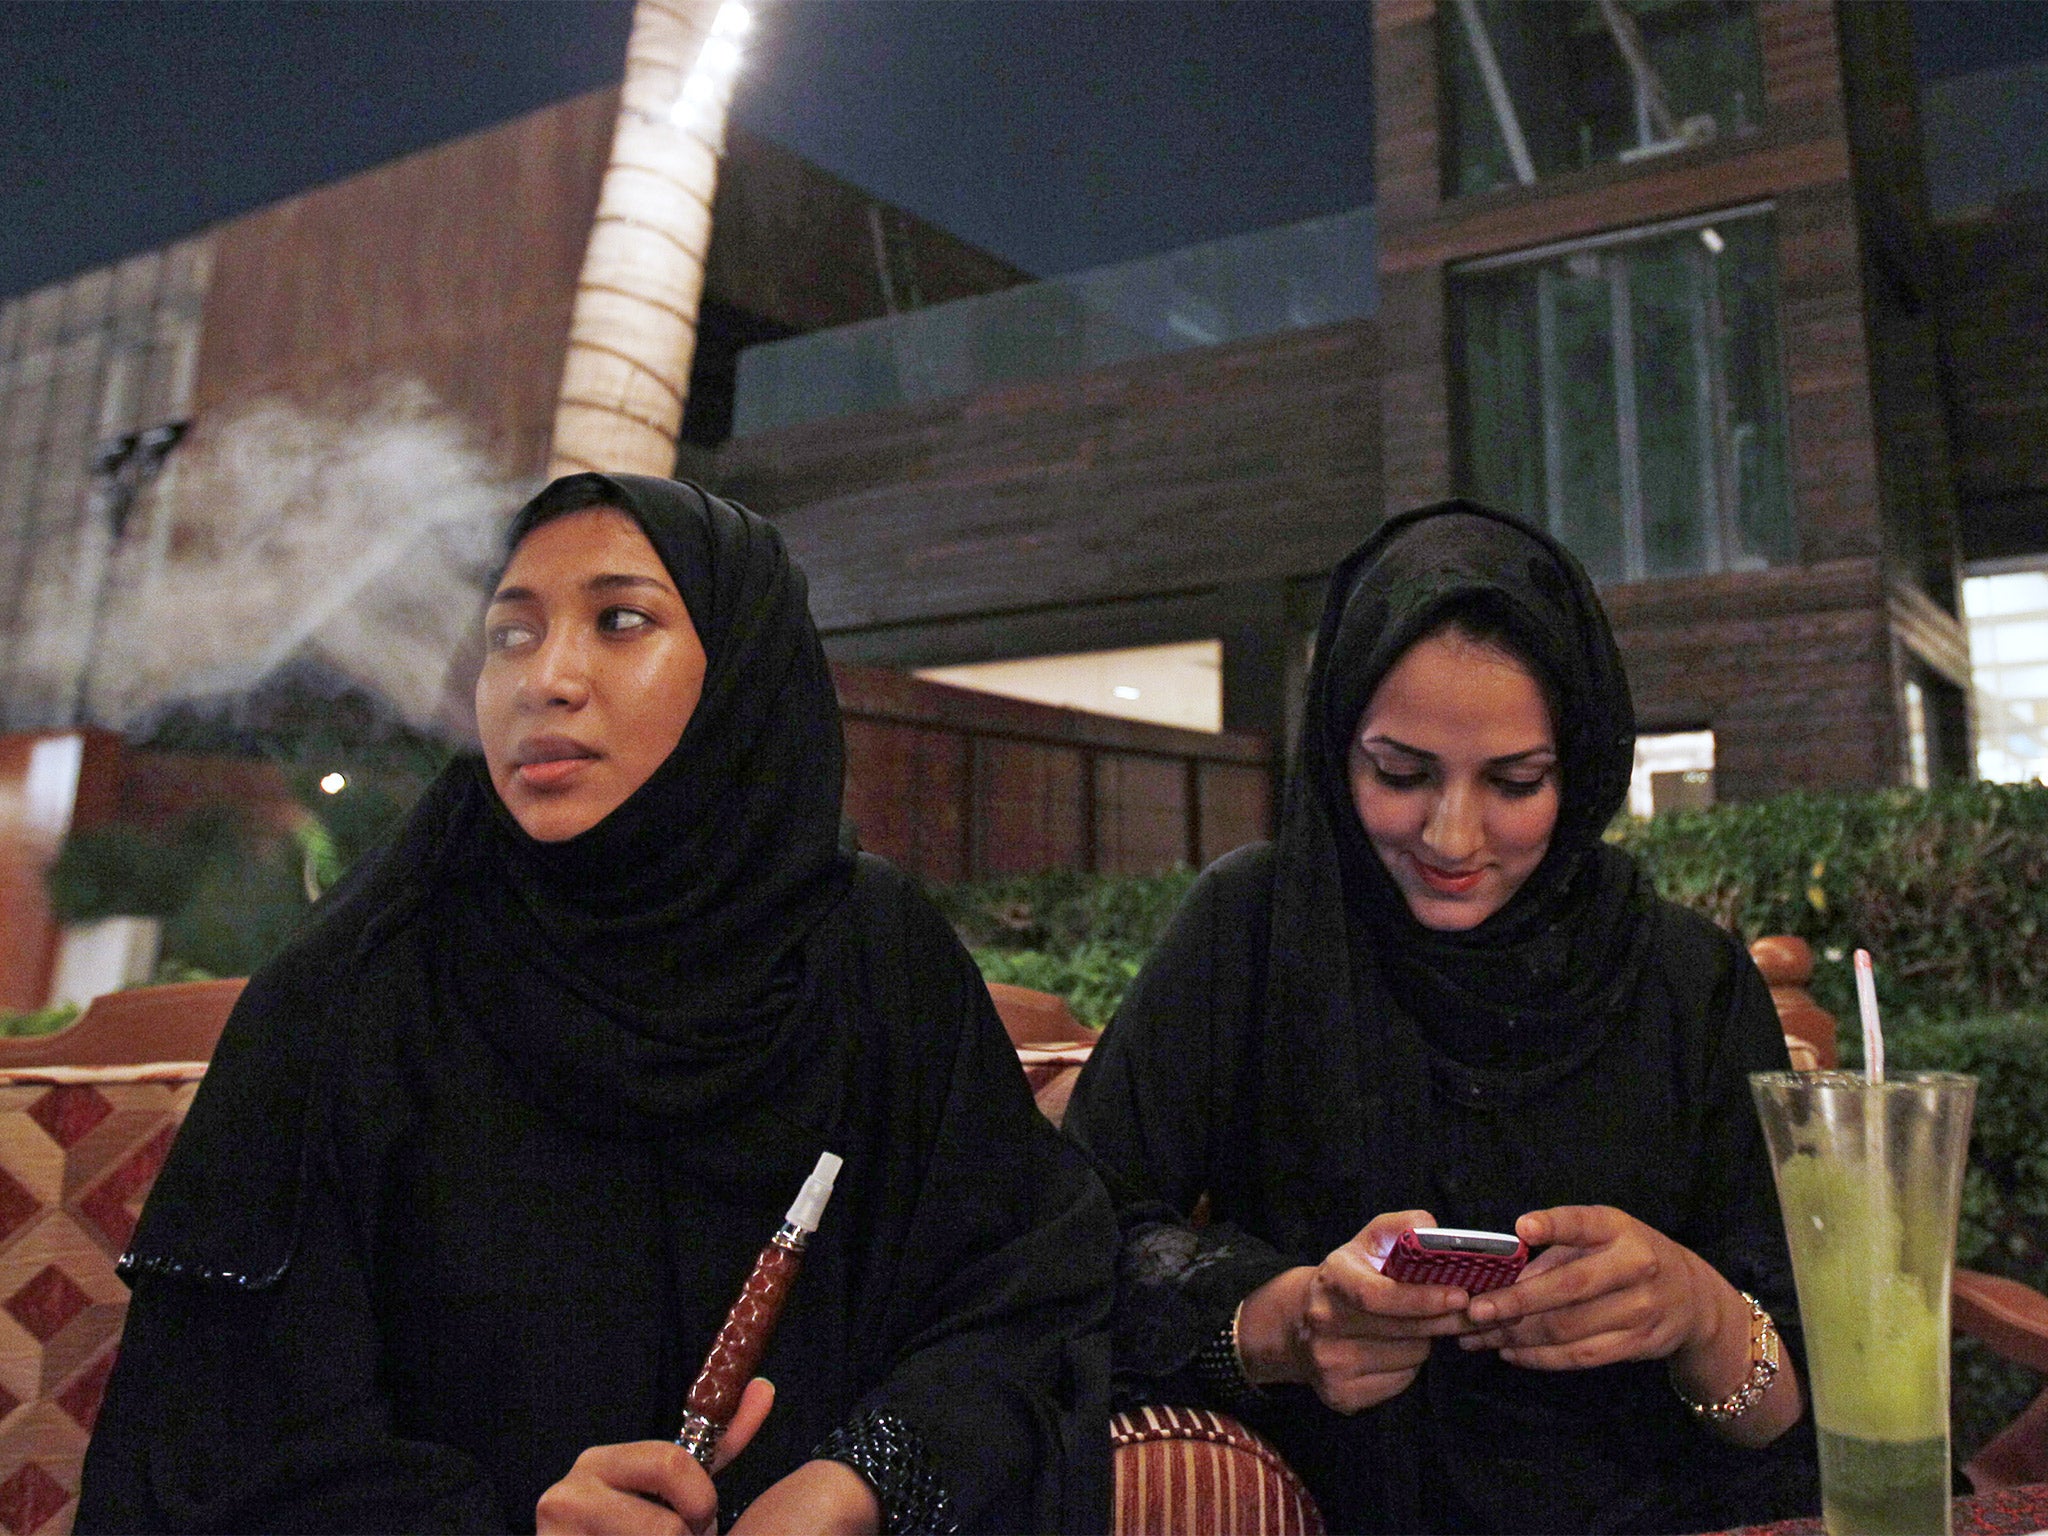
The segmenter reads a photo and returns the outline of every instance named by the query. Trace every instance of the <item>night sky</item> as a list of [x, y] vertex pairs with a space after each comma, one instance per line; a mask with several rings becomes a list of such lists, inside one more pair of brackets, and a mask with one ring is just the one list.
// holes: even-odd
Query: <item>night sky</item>
[[[1365, 4], [1224, 0], [1106, 4], [1040, 0], [777, 0], [765, 6], [736, 108], [739, 121], [843, 176], [1043, 275], [1069, 271], [1354, 206], [1371, 199], [1370, 16]], [[125, 0], [0, 0], [0, 294], [21, 291], [618, 78], [630, 12], [623, 0], [408, 0], [404, 4]], [[2048, 56], [2048, 5], [2032, 0], [1916, 0], [1920, 70], [1933, 78]]]

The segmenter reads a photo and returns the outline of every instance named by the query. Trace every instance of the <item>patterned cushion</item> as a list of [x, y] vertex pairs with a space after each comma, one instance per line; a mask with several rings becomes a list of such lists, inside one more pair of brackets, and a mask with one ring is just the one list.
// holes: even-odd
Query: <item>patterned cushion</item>
[[113, 1271], [205, 1068], [203, 1063], [172, 1063], [146, 1067], [38, 1068], [0, 1073], [0, 1532], [61, 1536], [70, 1531], [84, 1451], [118, 1347], [129, 1292]]
[[1114, 1469], [1113, 1529], [1117, 1536], [1321, 1536], [1326, 1527], [1308, 1490], [1269, 1443], [1233, 1419], [1210, 1410], [1179, 1407], [1146, 1407], [1115, 1415], [1111, 1423]]

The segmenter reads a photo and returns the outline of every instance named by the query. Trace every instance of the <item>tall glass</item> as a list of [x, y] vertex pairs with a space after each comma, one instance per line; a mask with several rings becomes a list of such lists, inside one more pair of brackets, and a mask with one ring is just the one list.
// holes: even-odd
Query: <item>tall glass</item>
[[1824, 1522], [1831, 1536], [1950, 1536], [1949, 1360], [1950, 1296], [1959, 1201], [1977, 1080], [1951, 1073], [1911, 1073], [1873, 1086], [1857, 1073], [1753, 1073], [1751, 1084], [1770, 1149], [1794, 1269], [1819, 1443]]

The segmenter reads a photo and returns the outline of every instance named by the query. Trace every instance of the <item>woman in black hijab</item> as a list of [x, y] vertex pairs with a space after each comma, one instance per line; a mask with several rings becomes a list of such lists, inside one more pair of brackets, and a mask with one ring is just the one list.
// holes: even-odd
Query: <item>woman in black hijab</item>
[[[1209, 1400], [1267, 1432], [1313, 1490], [1333, 1531], [1683, 1531], [1814, 1510], [1812, 1434], [1801, 1426], [1797, 1323], [1787, 1250], [1746, 1074], [1787, 1064], [1769, 993], [1737, 942], [1702, 919], [1659, 900], [1632, 860], [1600, 839], [1629, 787], [1635, 726], [1621, 660], [1592, 586], [1569, 553], [1516, 519], [1454, 501], [1394, 518], [1338, 567], [1328, 591], [1278, 843], [1239, 850], [1207, 871], [1129, 995], [1079, 1084], [1064, 1124], [1100, 1161], [1124, 1208], [1116, 1338], [1119, 1389], [1149, 1401]], [[1479, 1298], [1449, 1286], [1399, 1283], [1378, 1270], [1402, 1230], [1437, 1225], [1518, 1233], [1538, 1255], [1515, 1286]]]
[[[555, 482], [514, 520], [477, 693], [484, 755], [460, 759], [433, 785], [390, 847], [330, 896], [313, 928], [250, 981], [124, 1261], [134, 1304], [85, 1468], [80, 1530], [700, 1530], [728, 1510], [745, 1530], [1086, 1530], [1105, 1524], [1107, 1333], [1115, 1238], [1110, 1206], [1082, 1161], [1039, 1117], [978, 975], [943, 920], [902, 875], [838, 845], [843, 749], [835, 695], [796, 572], [771, 525], [686, 485], [588, 473]], [[758, 1252], [823, 1150], [846, 1162], [761, 1372], [780, 1390], [749, 1389], [716, 1490], [673, 1440], [692, 1378]]]

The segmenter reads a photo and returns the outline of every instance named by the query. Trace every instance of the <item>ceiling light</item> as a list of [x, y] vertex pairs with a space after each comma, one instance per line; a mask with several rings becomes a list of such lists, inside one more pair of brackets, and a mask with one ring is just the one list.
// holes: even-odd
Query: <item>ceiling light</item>
[[339, 793], [347, 786], [347, 780], [344, 774], [337, 772], [329, 772], [319, 780], [319, 788], [328, 795], [334, 795]]
[[1127, 685], [1116, 685], [1111, 690], [1113, 697], [1124, 700], [1138, 700], [1141, 696], [1141, 692], [1138, 688]]

